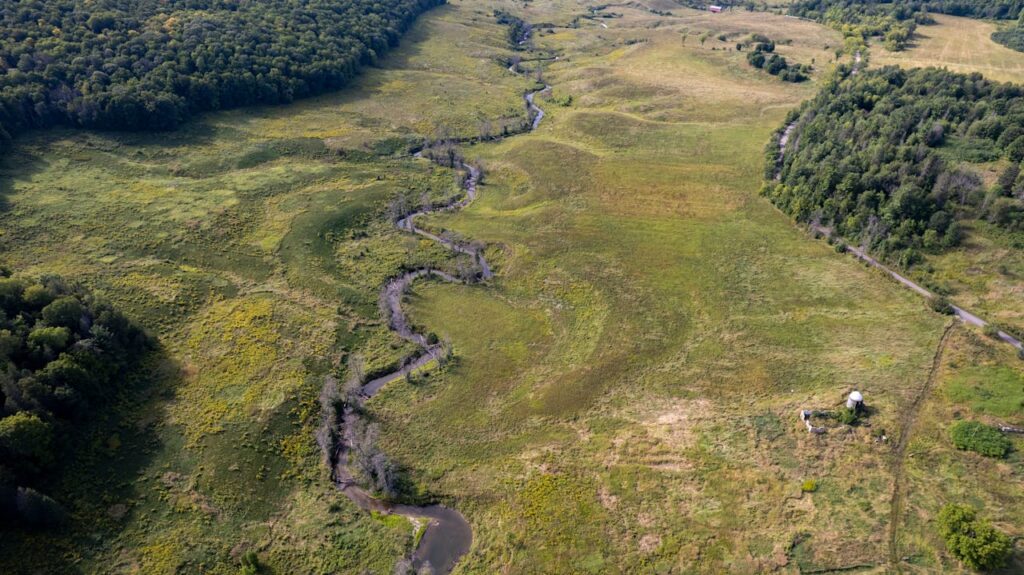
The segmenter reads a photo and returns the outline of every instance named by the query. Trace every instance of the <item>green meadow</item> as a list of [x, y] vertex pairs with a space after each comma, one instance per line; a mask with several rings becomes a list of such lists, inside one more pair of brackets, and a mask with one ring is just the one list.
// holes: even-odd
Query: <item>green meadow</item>
[[[554, 88], [536, 99], [547, 114], [538, 131], [462, 148], [486, 170], [478, 201], [462, 212], [424, 217], [424, 224], [485, 242], [497, 277], [481, 286], [420, 281], [406, 298], [414, 323], [452, 342], [456, 358], [444, 368], [393, 382], [366, 404], [382, 432], [382, 446], [417, 493], [460, 510], [474, 527], [473, 545], [454, 573], [793, 573], [861, 566], [866, 572], [888, 572], [889, 534], [895, 532], [908, 572], [957, 572], [930, 520], [946, 502], [967, 500], [1014, 537], [1024, 535], [1020, 448], [1001, 461], [955, 451], [944, 434], [956, 417], [1024, 425], [1023, 364], [979, 333], [956, 327], [907, 446], [905, 510], [892, 526], [893, 448], [927, 381], [947, 319], [931, 311], [917, 296], [808, 235], [759, 196], [765, 143], [792, 108], [813, 95], [834, 64], [839, 33], [810, 22], [743, 9], [714, 16], [667, 2], [606, 6], [615, 18], [583, 18], [590, 3], [459, 0], [423, 15], [398, 48], [342, 92], [283, 106], [209, 114], [173, 133], [141, 135], [55, 130], [21, 137], [0, 168], [0, 257], [35, 275], [55, 273], [83, 281], [154, 333], [163, 345], [110, 417], [89, 425], [80, 454], [52, 492], [73, 511], [71, 529], [4, 539], [0, 562], [15, 572], [149, 573], [238, 573], [242, 554], [255, 550], [267, 573], [386, 573], [413, 548], [415, 529], [405, 518], [365, 514], [332, 487], [314, 440], [321, 380], [358, 356], [373, 373], [386, 370], [414, 349], [389, 331], [377, 308], [378, 288], [405, 268], [454, 265], [452, 256], [432, 242], [394, 230], [386, 220], [387, 203], [397, 196], [440, 198], [459, 191], [455, 173], [410, 155], [409, 142], [442, 134], [466, 137], [525, 114], [521, 96], [538, 74]], [[787, 60], [816, 66], [811, 83], [792, 85], [751, 67], [735, 44], [754, 32], [772, 37]], [[836, 409], [853, 388], [863, 392], [872, 414], [863, 424], [811, 436], [797, 417], [798, 409]], [[512, 51], [493, 14], [498, 7], [539, 25], [522, 77], [506, 70]]]

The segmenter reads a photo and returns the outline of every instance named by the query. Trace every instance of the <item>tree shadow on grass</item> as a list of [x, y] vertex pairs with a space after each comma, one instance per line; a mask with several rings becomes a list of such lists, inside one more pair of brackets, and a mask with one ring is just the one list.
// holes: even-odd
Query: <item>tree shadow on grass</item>
[[7, 212], [10, 208], [10, 197], [14, 192], [15, 178], [28, 176], [32, 174], [42, 172], [48, 168], [49, 163], [38, 155], [25, 153], [13, 153], [9, 148], [6, 152], [0, 153], [0, 214]]
[[126, 519], [133, 511], [131, 504], [141, 498], [136, 482], [161, 446], [156, 425], [164, 419], [163, 409], [181, 378], [181, 366], [160, 347], [150, 352], [123, 376], [124, 390], [102, 405], [94, 405], [89, 418], [85, 421], [67, 425], [56, 437], [61, 446], [56, 465], [39, 489], [53, 497], [68, 514], [63, 526], [46, 529], [26, 529], [8, 525], [0, 527], [0, 537], [5, 541], [0, 550], [0, 561], [4, 573], [17, 574], [61, 573], [75, 574], [84, 572], [76, 559], [117, 539]]
[[1024, 544], [1018, 539], [1014, 553], [1008, 562], [1006, 567], [992, 572], [994, 573], [1002, 575], [1007, 575], [1024, 573]]
[[0, 175], [0, 213], [6, 212], [9, 210], [10, 206], [9, 196], [13, 193], [13, 181], [6, 176]]

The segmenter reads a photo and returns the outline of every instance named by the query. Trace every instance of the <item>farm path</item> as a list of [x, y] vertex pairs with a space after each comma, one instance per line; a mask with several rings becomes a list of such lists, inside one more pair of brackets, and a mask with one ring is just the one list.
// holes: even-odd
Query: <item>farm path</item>
[[[901, 284], [922, 296], [928, 299], [933, 299], [937, 296], [917, 283], [893, 270], [868, 254], [863, 247], [847, 246], [846, 251], [872, 266], [884, 271]], [[955, 305], [951, 305], [955, 317], [965, 324], [985, 328], [989, 326], [989, 322], [970, 312]], [[1019, 350], [1024, 349], [1024, 343], [1013, 336], [999, 329], [997, 335], [999, 339]], [[827, 237], [831, 237], [831, 229], [818, 225], [811, 225], [811, 230]]]
[[898, 539], [898, 530], [904, 506], [904, 465], [906, 457], [906, 450], [922, 405], [934, 386], [948, 341], [956, 324], [951, 321], [945, 329], [937, 347], [927, 379], [911, 404], [901, 422], [899, 437], [893, 451], [892, 469], [893, 485], [890, 501], [890, 517], [888, 530], [889, 564], [894, 567], [900, 563]]
[[[846, 251], [872, 266], [885, 272], [902, 285], [928, 299], [934, 299], [936, 295], [912, 280], [895, 271], [868, 254], [865, 247], [847, 246]], [[779, 139], [779, 148], [778, 165], [774, 179], [778, 182], [781, 178], [781, 171], [784, 154], [791, 141], [798, 121], [795, 121], [787, 125]], [[954, 315], [963, 323], [985, 329], [989, 326], [989, 322], [969, 311], [955, 305], [951, 305]], [[1024, 343], [1012, 335], [1002, 330], [997, 330], [996, 335], [1000, 340], [1012, 346], [1018, 350], [1024, 350]], [[832, 236], [832, 229], [818, 224], [811, 224], [809, 229], [828, 238]], [[861, 62], [858, 54], [857, 64]]]

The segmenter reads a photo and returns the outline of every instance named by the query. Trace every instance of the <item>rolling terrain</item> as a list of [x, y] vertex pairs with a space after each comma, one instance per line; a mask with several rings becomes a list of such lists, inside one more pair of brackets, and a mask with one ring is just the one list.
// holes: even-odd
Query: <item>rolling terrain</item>
[[[336, 488], [315, 440], [324, 376], [350, 377], [361, 364], [365, 381], [391, 373], [421, 348], [390, 328], [379, 307], [380, 288], [405, 273], [428, 268], [456, 275], [467, 260], [431, 238], [393, 226], [395, 198], [412, 205], [444, 205], [467, 191], [465, 175], [413, 155], [425, 140], [459, 140], [461, 155], [483, 171], [463, 209], [419, 214], [415, 226], [432, 235], [475, 241], [494, 275], [474, 285], [420, 279], [400, 296], [414, 332], [451, 346], [452, 360], [387, 382], [361, 405], [398, 473], [400, 502], [456, 508], [472, 528], [472, 544], [452, 573], [808, 573], [850, 568], [865, 572], [958, 572], [932, 523], [943, 503], [968, 500], [1012, 536], [1024, 536], [1023, 441], [1005, 461], [957, 451], [947, 439], [950, 422], [964, 417], [1024, 425], [1024, 373], [1013, 351], [930, 310], [916, 294], [810, 236], [760, 196], [765, 144], [788, 115], [833, 73], [841, 34], [814, 22], [739, 9], [716, 15], [664, 1], [607, 6], [555, 1], [458, 0], [422, 15], [396, 48], [344, 90], [286, 105], [207, 114], [168, 134], [130, 134], [61, 130], [28, 133], [15, 141], [0, 170], [0, 257], [30, 274], [57, 273], [82, 280], [156, 335], [167, 353], [142, 372], [146, 383], [120, 400], [116, 417], [90, 426], [81, 455], [51, 492], [71, 510], [72, 526], [57, 534], [5, 535], [0, 561], [12, 573], [238, 573], [246, 551], [256, 552], [263, 573], [388, 573], [417, 547], [425, 521], [365, 511]], [[772, 38], [788, 61], [815, 66], [811, 82], [793, 85], [752, 68], [735, 45], [755, 32]], [[800, 409], [834, 410], [854, 388], [863, 392], [871, 413], [864, 423], [810, 435], [797, 415]], [[931, 259], [935, 274], [1003, 265], [995, 251]], [[1011, 270], [993, 286], [992, 313], [1010, 313], [1019, 283]], [[956, 58], [967, 71], [996, 66], [1011, 79], [1024, 68], [1024, 53], [995, 62]], [[533, 35], [520, 45], [494, 17], [499, 9], [533, 24]], [[523, 95], [548, 85], [533, 100], [546, 114], [531, 132]], [[982, 235], [963, 249], [986, 248]]]

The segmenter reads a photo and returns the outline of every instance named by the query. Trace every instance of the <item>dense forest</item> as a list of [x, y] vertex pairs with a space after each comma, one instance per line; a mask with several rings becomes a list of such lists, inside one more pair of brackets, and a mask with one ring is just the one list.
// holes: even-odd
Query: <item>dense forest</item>
[[280, 103], [344, 86], [361, 65], [372, 64], [423, 11], [445, 0], [267, 0], [259, 2], [240, 0], [25, 0], [2, 4], [0, 16], [0, 147], [13, 135], [26, 129], [62, 125], [112, 129], [170, 129], [195, 112], [260, 103]]
[[15, 524], [42, 527], [60, 523], [64, 512], [55, 501], [40, 491], [42, 480], [60, 467], [66, 440], [96, 407], [107, 401], [122, 388], [123, 375], [153, 345], [149, 337], [117, 311], [82, 288], [53, 275], [35, 280], [10, 277], [10, 272], [4, 268], [0, 273], [0, 524]]
[[848, 37], [859, 37], [865, 40], [871, 37], [882, 37], [888, 50], [902, 50], [909, 44], [917, 25], [932, 23], [929, 13], [937, 13], [978, 18], [999, 19], [1013, 19], [1018, 17], [1024, 9], [1024, 0], [913, 0], [904, 2], [873, 0], [798, 0], [790, 6], [790, 14], [826, 23], [840, 30]]
[[[851, 75], [845, 68], [813, 99], [791, 114], [785, 148], [780, 155], [780, 142], [787, 130], [781, 127], [768, 149], [767, 177], [771, 180], [763, 192], [780, 208], [801, 221], [832, 225], [838, 234], [910, 266], [922, 250], [938, 250], [959, 243], [959, 218], [984, 218], [1011, 231], [1024, 229], [1024, 184], [1020, 164], [1024, 154], [1024, 87], [988, 81], [979, 74], [963, 75], [933, 68], [906, 70], [890, 67]], [[999, 171], [998, 181], [986, 186], [971, 164], [990, 161]]]

